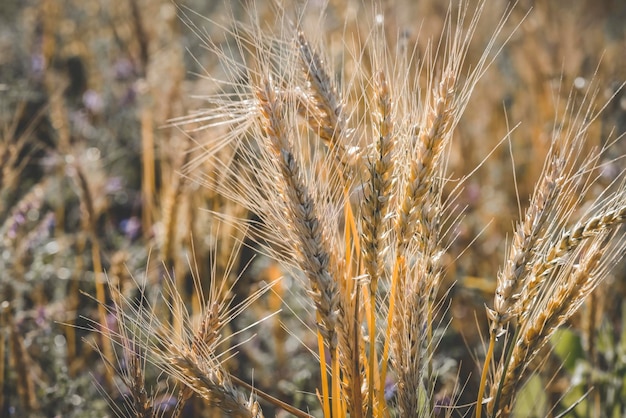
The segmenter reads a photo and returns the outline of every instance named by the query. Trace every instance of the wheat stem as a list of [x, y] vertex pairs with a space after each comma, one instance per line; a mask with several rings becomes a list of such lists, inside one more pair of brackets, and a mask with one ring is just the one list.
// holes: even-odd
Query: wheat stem
[[482, 411], [483, 397], [486, 385], [487, 379], [492, 357], [493, 355], [496, 338], [496, 334], [491, 331], [488, 349], [485, 358], [482, 370], [478, 393], [475, 417], [480, 418], [482, 417]]
[[[360, 244], [358, 238], [355, 221], [351, 205], [345, 203], [344, 208], [345, 224], [344, 228], [345, 242], [345, 278], [341, 284], [341, 292], [345, 297], [344, 311], [341, 316], [346, 319], [341, 325], [339, 352], [343, 367], [342, 384], [344, 395], [343, 399], [349, 417], [361, 417], [363, 412], [363, 405], [361, 383], [361, 341], [363, 337], [361, 329], [361, 286], [354, 278], [353, 269], [358, 268], [360, 260]], [[344, 189], [344, 198], [348, 199], [348, 191]], [[353, 253], [357, 259], [353, 262]]]
[[[320, 331], [318, 329], [317, 334], [317, 338], [318, 350], [320, 361], [320, 372], [322, 391], [322, 404], [324, 413], [324, 417], [332, 417], [331, 412], [330, 398], [328, 382], [328, 373], [326, 361], [326, 357], [324, 339]], [[316, 316], [318, 324], [321, 321], [319, 312], [316, 312]]]

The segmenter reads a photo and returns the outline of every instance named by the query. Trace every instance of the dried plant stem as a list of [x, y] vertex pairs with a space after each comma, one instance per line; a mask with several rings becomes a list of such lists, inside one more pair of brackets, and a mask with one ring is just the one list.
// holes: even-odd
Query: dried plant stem
[[484, 361], [484, 363], [481, 375], [477, 400], [475, 418], [481, 418], [482, 414], [482, 410], [483, 398], [484, 394], [490, 366], [494, 351], [496, 338], [496, 332], [490, 332], [490, 338], [487, 352]]
[[147, 72], [149, 61], [149, 38], [146, 33], [142, 19], [142, 15], [140, 6], [136, 0], [129, 0], [129, 3], [131, 11], [133, 28], [134, 34], [138, 44], [139, 50], [139, 60], [141, 67], [141, 73], [144, 77]]
[[79, 235], [76, 241], [77, 255], [74, 259], [74, 269], [70, 279], [68, 295], [68, 311], [73, 313], [71, 319], [68, 323], [66, 335], [68, 350], [68, 364], [72, 365], [72, 360], [76, 359], [76, 351], [77, 345], [76, 330], [74, 325], [78, 316], [78, 308], [80, 300], [80, 281], [79, 276], [81, 272], [85, 271], [84, 260], [82, 256], [85, 252], [86, 246], [86, 237], [83, 235]]
[[[84, 228], [88, 235], [91, 243], [91, 252], [96, 293], [96, 300], [98, 303], [98, 310], [100, 325], [102, 329], [101, 338], [101, 346], [105, 360], [110, 364], [114, 364], [115, 360], [111, 345], [106, 343], [110, 338], [110, 330], [108, 326], [106, 303], [106, 294], [104, 274], [101, 258], [101, 253], [99, 241], [97, 234], [96, 215], [93, 198], [87, 179], [82, 169], [79, 165], [75, 165], [76, 178], [80, 191], [83, 214]], [[115, 387], [113, 372], [110, 368], [106, 368], [105, 376], [110, 389]]]
[[[388, 367], [391, 343], [391, 332], [394, 326], [394, 317], [393, 313], [397, 311], [396, 305], [401, 295], [397, 294], [400, 290], [400, 272], [405, 270], [405, 263], [403, 258], [394, 264], [394, 268], [392, 275], [389, 298], [389, 313], [387, 319], [387, 331], [383, 347], [383, 350], [381, 358], [381, 378], [379, 392], [381, 397], [384, 399], [385, 384]], [[378, 416], [382, 416], [384, 404], [380, 403], [378, 411]]]
[[144, 106], [141, 115], [142, 171], [142, 228], [144, 237], [148, 238], [151, 232], [153, 224], [153, 201], [155, 194], [155, 164], [153, 124], [152, 113], [148, 106]]
[[30, 358], [24, 344], [24, 338], [20, 333], [13, 319], [14, 318], [10, 318], [10, 331], [9, 336], [11, 352], [12, 365], [15, 371], [20, 377], [17, 381], [17, 385], [16, 389], [23, 407], [26, 412], [35, 412], [40, 408], [35, 389], [35, 383], [33, 378]]
[[331, 389], [332, 405], [333, 417], [337, 417], [344, 418], [345, 416], [344, 408], [341, 408], [342, 398], [341, 393], [341, 389], [342, 383], [340, 370], [339, 357], [336, 353], [333, 357], [331, 354]]
[[[176, 227], [178, 219], [182, 193], [184, 186], [184, 177], [175, 175], [173, 180], [174, 184], [171, 188], [165, 190], [165, 197], [162, 199], [163, 203], [162, 212], [164, 235], [162, 245], [162, 259], [168, 266], [174, 264], [174, 249], [176, 241]], [[184, 152], [187, 157], [191, 154], [188, 152]], [[184, 166], [184, 162], [180, 166]]]
[[[344, 308], [340, 316], [345, 319], [341, 326], [342, 330], [339, 334], [340, 341], [339, 348], [339, 354], [343, 365], [342, 370], [342, 386], [347, 412], [350, 417], [359, 418], [363, 416], [362, 370], [362, 360], [361, 353], [363, 336], [361, 329], [362, 317], [361, 300], [362, 296], [361, 285], [353, 279], [346, 279], [341, 281], [341, 293], [346, 296], [345, 304], [340, 305]], [[361, 253], [354, 216], [351, 205], [347, 204], [343, 206], [345, 223], [344, 229], [345, 243], [345, 278], [351, 278], [355, 276], [354, 269], [358, 269]], [[344, 190], [344, 196], [348, 202], [348, 190]], [[357, 256], [353, 261], [353, 254]]]
[[368, 365], [367, 380], [368, 384], [367, 388], [367, 411], [376, 411], [377, 398], [378, 393], [376, 383], [378, 379], [378, 364], [376, 344], [377, 333], [376, 332], [376, 304], [375, 295], [368, 291], [366, 294], [369, 301], [366, 308], [367, 315], [367, 322], [369, 333], [370, 344], [368, 360]]
[[[96, 294], [96, 299], [98, 302], [98, 310], [100, 322], [103, 331], [101, 344], [103, 348], [104, 357], [110, 361], [114, 361], [114, 355], [111, 346], [106, 343], [106, 335], [110, 332], [108, 325], [106, 307], [106, 295], [104, 273], [101, 260], [99, 242], [93, 233], [91, 241], [91, 248]], [[110, 388], [114, 387], [114, 379], [113, 372], [107, 369], [106, 377]]]
[[360, 352], [361, 342], [360, 326], [361, 320], [359, 307], [361, 293], [358, 286], [355, 286], [354, 297], [351, 308], [353, 313], [351, 317], [350, 323], [346, 330], [350, 350], [348, 359], [350, 362], [347, 368], [347, 382], [345, 391], [346, 395], [348, 412], [350, 417], [358, 418], [362, 417], [362, 407], [363, 403], [360, 374], [361, 369]]
[[[326, 360], [326, 351], [324, 339], [321, 332], [318, 329], [317, 334], [318, 351], [320, 360], [320, 370], [322, 397], [321, 401], [324, 413], [324, 417], [328, 417], [332, 416], [331, 414], [330, 395], [328, 383], [328, 374]], [[321, 321], [319, 312], [316, 312], [316, 320], [318, 323]]]
[[[171, 269], [170, 271], [177, 282], [177, 288], [179, 292], [183, 292], [186, 287], [184, 281], [185, 275], [178, 262], [179, 259], [175, 257], [175, 246], [179, 241], [177, 234], [177, 228], [181, 199], [186, 179], [182, 176], [174, 175], [174, 185], [170, 188], [164, 188], [165, 198], [162, 199], [163, 203], [162, 210], [162, 220], [164, 232], [161, 247], [161, 251], [163, 263], [166, 269]], [[182, 336], [183, 330], [183, 324], [176, 322], [181, 318], [177, 315], [173, 315], [174, 329], [178, 330], [178, 334]], [[184, 156], [178, 166], [183, 167], [190, 155], [189, 152], [183, 151]], [[179, 298], [172, 298], [172, 303], [179, 303]], [[188, 294], [183, 294], [183, 301], [188, 299]], [[174, 307], [176, 311], [181, 308]]]
[[10, 333], [9, 329], [10, 325], [10, 312], [11, 306], [8, 301], [2, 301], [0, 304], [0, 377], [0, 411], [5, 411], [5, 390], [6, 382], [5, 375], [6, 371], [5, 368], [6, 364], [5, 360], [6, 356], [7, 341], [7, 337]]
[[[489, 401], [494, 403], [492, 404], [498, 406], [501, 395], [504, 382], [502, 378], [498, 379], [494, 379], [495, 385], [491, 387], [490, 391], [495, 393], [495, 397], [490, 397]], [[513, 354], [514, 342], [507, 347], [507, 349], [504, 354], [504, 359], [499, 367], [503, 370], [508, 370]], [[513, 342], [518, 340], [521, 330], [518, 326], [515, 332], [511, 339]], [[487, 406], [488, 410], [489, 410], [490, 403], [488, 401]], [[478, 414], [476, 417], [478, 418]]]

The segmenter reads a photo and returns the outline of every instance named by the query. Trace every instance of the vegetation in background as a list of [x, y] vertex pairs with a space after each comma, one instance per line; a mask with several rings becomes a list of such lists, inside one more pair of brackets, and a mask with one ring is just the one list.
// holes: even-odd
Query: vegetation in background
[[621, 260], [625, 245], [626, 191], [623, 165], [626, 100], [623, 90], [626, 6], [617, 1], [572, 1], [566, 9], [554, 2], [384, 2], [366, 5], [359, 1], [279, 5], [188, 1], [178, 7], [168, 1], [131, 0], [118, 2], [64, 1], [3, 2], [0, 12], [0, 416], [334, 416], [573, 416], [618, 417], [626, 414], [624, 272]]

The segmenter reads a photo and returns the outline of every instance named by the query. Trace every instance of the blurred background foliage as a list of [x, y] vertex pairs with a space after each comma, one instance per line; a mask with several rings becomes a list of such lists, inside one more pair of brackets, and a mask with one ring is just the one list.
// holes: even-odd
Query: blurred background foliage
[[[103, 323], [115, 330], [116, 317], [96, 302], [111, 303], [103, 282], [104, 276], [131, 296], [139, 283], [147, 283], [150, 291], [158, 294], [165, 274], [171, 275], [193, 311], [199, 309], [190, 278], [190, 260], [195, 259], [203, 286], [208, 289], [211, 265], [231, 279], [243, 274], [235, 288], [238, 301], [282, 274], [264, 257], [253, 258], [245, 245], [232, 272], [227, 272], [227, 262], [242, 232], [218, 222], [207, 209], [241, 217], [255, 217], [180, 174], [202, 151], [200, 144], [211, 139], [211, 131], [185, 132], [167, 122], [206, 106], [201, 96], [213, 93], [215, 87], [201, 77], [206, 72], [217, 78], [223, 69], [202, 45], [209, 38], [219, 46], [233, 41], [227, 30], [232, 19], [246, 21], [249, 2], [144, 0], [2, 0], [0, 7], [0, 416], [127, 416], [123, 405], [127, 390], [119, 376], [124, 361], [112, 372], [94, 346], [99, 346], [105, 358], [115, 359], [115, 351], [92, 329]], [[442, 371], [441, 398], [450, 382], [462, 382], [470, 395], [458, 404], [474, 402], [482, 333], [487, 330], [483, 304], [492, 302], [496, 273], [504, 258], [507, 237], [533, 189], [554, 128], [572, 91], [582, 93], [593, 79], [600, 85], [596, 106], [603, 106], [626, 78], [626, 1], [571, 0], [567, 2], [520, 0], [507, 26], [513, 35], [475, 91], [452, 146], [450, 172], [459, 177], [475, 170], [457, 203], [465, 212], [449, 253], [461, 256], [448, 260], [446, 321], [451, 321], [435, 360]], [[593, 386], [592, 394], [573, 412], [574, 416], [615, 416], [625, 409], [626, 342], [624, 269], [618, 266], [567, 330], [554, 337], [554, 351], [546, 353], [540, 373], [528, 385], [527, 405], [518, 410], [519, 416], [549, 416], [552, 406], [567, 407]], [[306, 347], [315, 347], [315, 335], [309, 332], [292, 335], [285, 329], [300, 330], [298, 292], [288, 278], [230, 326], [234, 331], [283, 307], [283, 312], [251, 330], [258, 335], [239, 348], [239, 355], [227, 363], [234, 375], [319, 417], [315, 395], [317, 381], [315, 360]], [[377, 13], [383, 13], [386, 33], [395, 46], [405, 44], [424, 54], [428, 38], [439, 38], [448, 4], [437, 0], [368, 2], [329, 0], [322, 21], [318, 17], [324, 1], [292, 2], [293, 7], [307, 7], [302, 26], [318, 41], [328, 45], [327, 55], [336, 63], [338, 79], [345, 48], [357, 47]], [[626, 130], [626, 94], [619, 90], [591, 131], [589, 148], [611, 141]], [[489, 1], [471, 47], [468, 62], [480, 55], [508, 1]], [[166, 417], [172, 401], [172, 385], [148, 367], [146, 388]], [[623, 167], [626, 145], [619, 139], [606, 154], [599, 185], [607, 185]], [[195, 400], [184, 411], [185, 416], [220, 416]], [[210, 182], [221, 179], [207, 162], [191, 165]], [[273, 6], [258, 1], [259, 14], [272, 23]], [[508, 140], [499, 143], [517, 123]]]

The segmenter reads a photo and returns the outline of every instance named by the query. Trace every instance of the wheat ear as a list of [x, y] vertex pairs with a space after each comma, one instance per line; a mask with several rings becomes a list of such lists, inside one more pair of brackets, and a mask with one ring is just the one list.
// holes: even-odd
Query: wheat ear
[[[265, 287], [251, 295], [241, 304], [232, 307], [232, 284], [224, 278], [212, 277], [208, 300], [204, 300], [204, 294], [196, 270], [193, 275], [196, 291], [202, 310], [199, 323], [194, 323], [173, 279], [169, 275], [165, 277], [165, 287], [162, 296], [169, 312], [165, 317], [178, 316], [171, 324], [165, 324], [160, 321], [156, 309], [143, 296], [141, 301], [130, 300], [113, 289], [115, 306], [118, 312], [121, 339], [123, 344], [132, 341], [137, 348], [133, 348], [133, 353], [140, 353], [142, 361], [150, 362], [160, 369], [167, 375], [180, 381], [185, 387], [180, 390], [176, 407], [172, 416], [177, 416], [193, 391], [205, 399], [209, 404], [219, 408], [229, 416], [240, 417], [263, 417], [262, 412], [253, 395], [247, 397], [236, 386], [225, 369], [221, 359], [229, 353], [217, 350], [227, 339], [224, 334], [224, 327], [260, 297], [270, 286]], [[224, 277], [228, 277], [236, 259], [234, 256], [227, 264]], [[173, 324], [183, 324], [182, 336]], [[109, 333], [106, 337], [111, 338]]]
[[336, 330], [339, 305], [339, 294], [337, 285], [330, 272], [330, 258], [328, 245], [315, 209], [315, 203], [303, 181], [300, 167], [291, 145], [285, 123], [285, 111], [284, 106], [275, 93], [271, 79], [267, 79], [262, 87], [256, 91], [263, 120], [263, 126], [268, 142], [281, 174], [282, 192], [288, 221], [293, 229], [292, 238], [297, 241], [300, 268], [306, 274], [311, 286], [311, 295], [320, 314], [319, 329], [331, 349], [331, 354], [337, 350], [337, 334]]
[[347, 144], [345, 111], [340, 97], [334, 83], [329, 75], [324, 62], [308, 42], [303, 32], [299, 32], [296, 39], [301, 66], [306, 80], [306, 90], [298, 89], [300, 93], [299, 108], [311, 128], [328, 147], [335, 159], [339, 164], [342, 176], [346, 181], [350, 181], [354, 174], [352, 169], [354, 158]]
[[416, 157], [411, 160], [410, 170], [402, 200], [398, 211], [396, 223], [397, 245], [397, 256], [401, 256], [405, 251], [410, 241], [414, 236], [418, 224], [422, 221], [423, 210], [429, 203], [427, 195], [436, 176], [437, 163], [440, 158], [445, 142], [449, 137], [455, 115], [454, 89], [456, 77], [453, 72], [447, 71], [440, 82], [431, 107], [428, 112], [427, 120], [419, 135]]
[[590, 246], [578, 264], [566, 266], [563, 270], [556, 273], [556, 282], [547, 288], [544, 295], [529, 308], [532, 313], [519, 331], [508, 367], [503, 364], [498, 370], [494, 381], [503, 383], [492, 387], [488, 410], [500, 417], [506, 417], [510, 414], [516, 388], [523, 379], [528, 366], [542, 346], [547, 343], [548, 339], [580, 306], [585, 299], [595, 288], [603, 276], [602, 270], [608, 267], [609, 260], [616, 258], [603, 242], [604, 236], [597, 238]]
[[[267, 78], [256, 92], [259, 104], [263, 127], [271, 154], [280, 173], [281, 184], [277, 186], [282, 196], [287, 221], [289, 226], [287, 231], [296, 247], [297, 261], [300, 269], [309, 279], [310, 288], [309, 293], [316, 307], [318, 330], [330, 352], [333, 411], [339, 411], [340, 385], [339, 357], [337, 356], [338, 334], [337, 326], [340, 312], [345, 311], [341, 305], [341, 296], [336, 278], [340, 276], [337, 270], [337, 263], [331, 264], [330, 245], [321, 220], [318, 216], [315, 202], [304, 181], [299, 162], [294, 152], [285, 123], [285, 104], [279, 98], [272, 83], [271, 78]], [[321, 356], [325, 351], [321, 343], [319, 349]], [[322, 366], [322, 377], [326, 372]], [[324, 396], [325, 402], [330, 397]], [[331, 274], [334, 267], [335, 275]]]
[[229, 377], [217, 362], [211, 364], [206, 357], [200, 361], [188, 355], [181, 354], [181, 355], [166, 359], [172, 364], [169, 366], [176, 370], [180, 376], [184, 376], [183, 382], [211, 404], [219, 408], [230, 416], [237, 418], [262, 418], [263, 414], [258, 403], [250, 398], [247, 398], [234, 387]]
[[375, 150], [368, 163], [369, 180], [364, 186], [364, 197], [361, 215], [362, 224], [361, 247], [363, 251], [363, 262], [370, 281], [370, 294], [374, 300], [379, 278], [383, 275], [384, 261], [387, 250], [383, 235], [385, 227], [384, 223], [388, 220], [388, 210], [392, 195], [395, 139], [393, 135], [392, 100], [385, 74], [379, 71], [375, 80], [377, 112]]
[[604, 212], [576, 225], [570, 230], [564, 232], [559, 240], [552, 246], [548, 250], [546, 256], [533, 265], [532, 272], [526, 281], [519, 300], [516, 310], [522, 315], [527, 315], [533, 302], [540, 291], [542, 283], [563, 260], [568, 254], [572, 254], [583, 242], [611, 229], [626, 221], [626, 205], [625, 207], [609, 210]]
[[[388, 249], [384, 234], [387, 228], [388, 210], [393, 191], [394, 148], [395, 144], [392, 110], [392, 100], [385, 74], [381, 71], [376, 76], [374, 83], [376, 93], [375, 102], [376, 106], [374, 150], [367, 164], [370, 179], [363, 186], [364, 191], [361, 212], [361, 247], [363, 255], [363, 264], [369, 279], [369, 333], [373, 346], [376, 338], [376, 321], [375, 317], [378, 282], [384, 273], [385, 256]], [[368, 386], [369, 390], [368, 405], [373, 410], [374, 398], [376, 391], [374, 380], [377, 361], [375, 350], [371, 350], [369, 359]]]
[[533, 257], [532, 251], [539, 238], [556, 200], [562, 181], [559, 172], [559, 163], [555, 161], [552, 165], [553, 169], [543, 177], [535, 192], [525, 216], [524, 220], [516, 229], [505, 267], [498, 276], [493, 310], [488, 309], [488, 317], [492, 322], [491, 331], [499, 335], [504, 332], [503, 326], [513, 315], [512, 311], [524, 278], [529, 273], [527, 264]]

